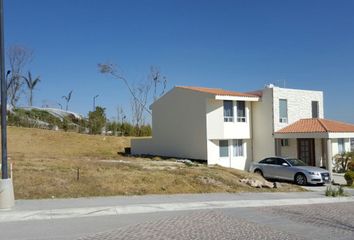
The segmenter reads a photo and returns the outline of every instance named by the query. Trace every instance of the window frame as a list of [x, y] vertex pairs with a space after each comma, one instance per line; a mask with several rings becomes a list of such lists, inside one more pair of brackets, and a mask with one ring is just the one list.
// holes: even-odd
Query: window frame
[[233, 157], [244, 157], [245, 155], [244, 147], [244, 143], [243, 139], [233, 139], [232, 145], [233, 153]]
[[354, 138], [350, 138], [350, 143], [351, 151], [354, 152]]
[[[319, 118], [319, 101], [311, 101], [311, 110], [312, 118]], [[316, 106], [316, 112], [314, 112], [315, 108], [314, 110], [314, 106]]]
[[[259, 163], [267, 165], [276, 165], [276, 158], [275, 158], [269, 157], [271, 158], [266, 158], [260, 161]], [[269, 161], [267, 160], [272, 161], [272, 163], [266, 162]]]
[[[229, 140], [219, 140], [219, 158], [226, 158], [230, 157], [229, 142]], [[221, 147], [226, 147], [227, 149], [227, 155], [223, 156], [222, 153], [221, 149], [223, 148]], [[222, 146], [222, 142], [227, 143], [227, 145], [226, 146]]]
[[[345, 147], [345, 139], [343, 138], [338, 138], [337, 142], [338, 144], [338, 152], [339, 154], [344, 153], [346, 152]], [[340, 151], [340, 147], [342, 144], [342, 151]]]
[[[245, 122], [243, 123], [247, 122], [246, 106], [246, 101], [236, 101], [236, 112], [237, 122]], [[243, 114], [241, 115], [239, 115], [239, 104], [243, 104], [243, 108], [242, 111], [243, 109]]]
[[[288, 123], [288, 100], [286, 99], [279, 99], [279, 122], [282, 123]], [[282, 104], [280, 103], [285, 102], [286, 105], [284, 106], [286, 106], [285, 111], [285, 116], [281, 116], [282, 110], [281, 112], [282, 106]]]
[[289, 145], [289, 139], [280, 139], [280, 143], [281, 147], [288, 147]]
[[[223, 110], [224, 122], [234, 122], [234, 104], [232, 100], [223, 100]], [[231, 109], [227, 109], [224, 107], [228, 104], [225, 103], [231, 103]], [[228, 115], [226, 114], [228, 110], [231, 110], [231, 115]]]

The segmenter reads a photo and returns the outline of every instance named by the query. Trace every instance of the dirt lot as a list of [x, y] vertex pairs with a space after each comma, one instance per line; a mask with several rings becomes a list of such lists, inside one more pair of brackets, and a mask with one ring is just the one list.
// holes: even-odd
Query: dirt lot
[[174, 159], [162, 159], [158, 157], [129, 157], [117, 154], [130, 144], [130, 139], [123, 137], [92, 136], [83, 134], [59, 132], [35, 129], [9, 127], [9, 158], [13, 165], [13, 175], [16, 199], [45, 198], [53, 198], [119, 195], [129, 195], [179, 193], [235, 192], [248, 191], [301, 191], [299, 187], [288, 184], [283, 184], [281, 189], [255, 189], [239, 182], [239, 178], [250, 177], [259, 177], [246, 172], [214, 166], [210, 167], [204, 164], [191, 165], [179, 162]]

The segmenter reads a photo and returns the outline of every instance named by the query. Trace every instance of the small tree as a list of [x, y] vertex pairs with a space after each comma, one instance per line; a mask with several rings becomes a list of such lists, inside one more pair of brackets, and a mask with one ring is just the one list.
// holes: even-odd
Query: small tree
[[25, 81], [27, 85], [27, 87], [29, 91], [29, 106], [32, 106], [33, 104], [33, 91], [36, 86], [40, 80], [39, 76], [38, 76], [34, 79], [33, 80], [32, 75], [30, 71], [28, 71], [28, 73], [27, 77], [22, 76]]
[[62, 97], [66, 102], [66, 111], [68, 111], [69, 102], [70, 102], [72, 95], [73, 90], [71, 90], [68, 94], [67, 96], [62, 96]]
[[7, 75], [7, 91], [9, 102], [13, 107], [15, 107], [20, 98], [22, 91], [22, 87], [24, 83], [22, 77], [22, 73], [24, 68], [27, 64], [31, 62], [33, 55], [33, 51], [25, 47], [18, 45], [12, 45], [7, 50], [7, 56], [9, 67], [10, 68]]
[[[152, 114], [148, 107], [148, 100], [152, 98], [153, 101], [157, 100], [157, 98], [163, 95], [167, 86], [167, 78], [161, 74], [159, 68], [152, 66], [150, 69], [150, 73], [147, 78], [144, 82], [140, 83], [138, 88], [134, 87], [134, 85], [126, 79], [120, 70], [115, 64], [109, 63], [99, 64], [98, 65], [100, 73], [107, 74], [118, 80], [123, 82], [123, 83], [127, 88], [129, 92], [132, 97], [132, 101], [136, 103], [141, 105], [140, 108], [142, 112], [146, 111], [145, 112], [151, 115]], [[145, 102], [145, 94], [140, 94], [142, 86], [145, 88], [144, 91], [148, 91], [146, 93], [147, 97]]]
[[354, 152], [345, 152], [343, 153], [338, 154], [334, 157], [335, 167], [336, 171], [342, 172], [346, 172], [348, 169], [348, 168], [354, 157]]
[[97, 106], [95, 110], [96, 111], [90, 111], [88, 115], [89, 115], [89, 130], [91, 134], [99, 134], [102, 132], [102, 128], [106, 125], [107, 118], [106, 120], [105, 108], [104, 108]]

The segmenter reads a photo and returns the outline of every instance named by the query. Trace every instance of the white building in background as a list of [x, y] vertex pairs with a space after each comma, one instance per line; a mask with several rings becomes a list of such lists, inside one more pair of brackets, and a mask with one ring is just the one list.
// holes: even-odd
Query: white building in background
[[354, 125], [324, 119], [323, 93], [319, 91], [300, 90], [281, 88], [270, 85], [264, 89], [254, 92], [246, 93], [199, 87], [175, 87], [151, 105], [153, 134], [151, 138], [131, 140], [132, 154], [144, 154], [205, 160], [209, 163], [244, 170], [248, 170], [250, 163], [271, 156], [286, 156], [299, 158], [311, 165], [332, 168], [331, 159], [339, 152], [350, 151], [353, 146], [354, 130]]

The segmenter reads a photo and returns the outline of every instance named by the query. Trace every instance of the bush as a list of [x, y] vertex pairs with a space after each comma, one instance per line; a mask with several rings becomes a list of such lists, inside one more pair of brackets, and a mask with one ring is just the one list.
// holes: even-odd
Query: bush
[[354, 180], [354, 171], [349, 171], [345, 173], [344, 177], [346, 181], [348, 186], [353, 186]]
[[351, 166], [353, 156], [354, 158], [354, 153], [352, 152], [346, 152], [338, 154], [334, 157], [335, 165], [334, 170], [337, 172], [346, 172]]
[[326, 188], [325, 195], [331, 197], [346, 196], [346, 192], [345, 194], [344, 190], [342, 186], [340, 186], [337, 188], [332, 188], [332, 186], [329, 186]]

